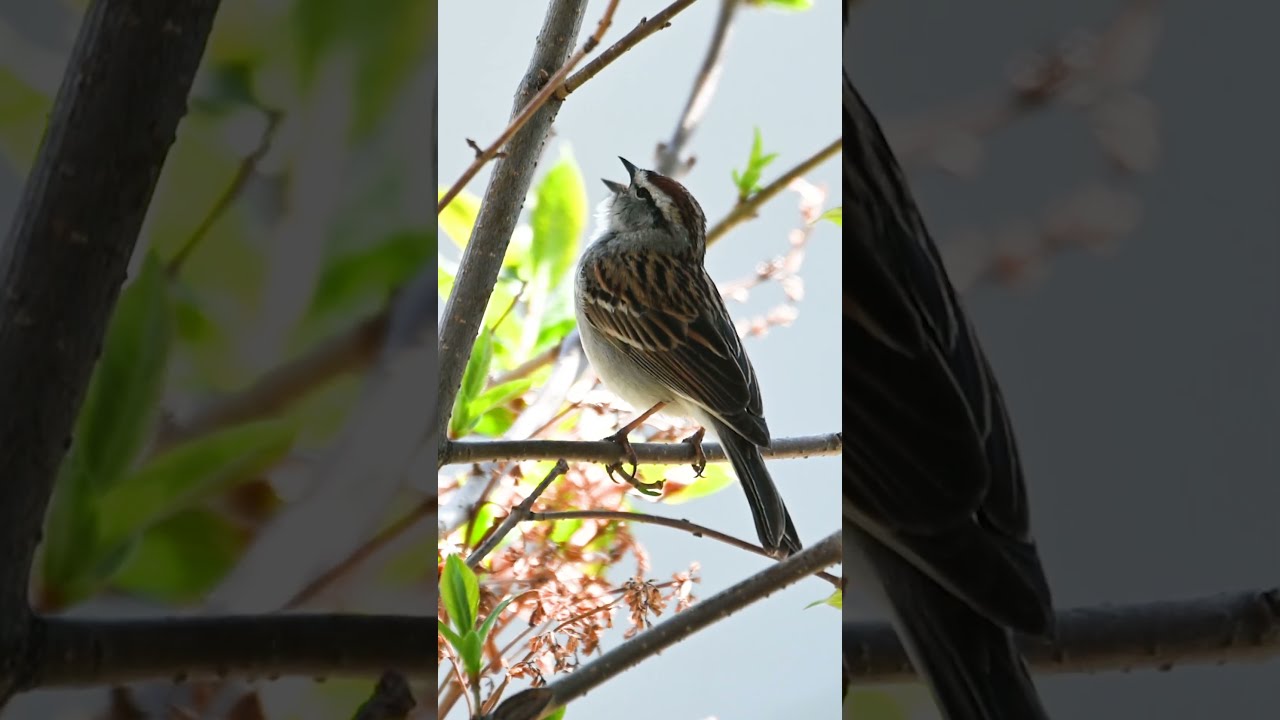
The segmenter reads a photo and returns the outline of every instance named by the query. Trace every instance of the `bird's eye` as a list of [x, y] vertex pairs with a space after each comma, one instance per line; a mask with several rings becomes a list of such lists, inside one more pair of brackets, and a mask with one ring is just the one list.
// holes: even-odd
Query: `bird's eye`
[[652, 196], [649, 190], [642, 186], [637, 188], [636, 193], [639, 198], [648, 201], [652, 202]]

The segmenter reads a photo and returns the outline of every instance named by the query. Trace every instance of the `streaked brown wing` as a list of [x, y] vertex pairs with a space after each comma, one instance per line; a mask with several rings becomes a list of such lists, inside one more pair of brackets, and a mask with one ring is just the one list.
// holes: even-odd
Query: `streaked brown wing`
[[1049, 607], [1047, 587], [1031, 540], [1021, 464], [1001, 394], [898, 166], [875, 120], [846, 76], [844, 82], [844, 202], [850, 222], [845, 231], [846, 253], [843, 307], [845, 454], [844, 491], [847, 499], [878, 527], [878, 535], [910, 557], [939, 582], [1013, 624], [1032, 628]]
[[[590, 261], [581, 267], [585, 316], [606, 338], [662, 383], [716, 415], [737, 432], [758, 445], [768, 446], [769, 432], [762, 416], [762, 401], [756, 377], [713, 281], [695, 259], [662, 254], [623, 251], [609, 257], [608, 262]], [[684, 281], [677, 287], [671, 287], [673, 277]]]

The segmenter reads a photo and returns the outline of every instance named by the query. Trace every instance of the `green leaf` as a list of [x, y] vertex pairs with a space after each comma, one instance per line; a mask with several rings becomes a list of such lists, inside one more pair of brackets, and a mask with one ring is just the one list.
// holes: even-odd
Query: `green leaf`
[[450, 424], [450, 432], [455, 438], [464, 435], [475, 422], [470, 413], [473, 403], [483, 390], [487, 382], [489, 368], [494, 354], [490, 331], [482, 327], [477, 337], [467, 364], [454, 408]]
[[94, 574], [84, 549], [94, 547], [97, 535], [96, 494], [91, 475], [77, 464], [82, 461], [76, 453], [70, 453], [62, 466], [55, 486], [47, 519], [44, 542], [42, 548], [42, 604], [45, 610], [55, 610], [79, 600], [90, 593]]
[[411, 230], [397, 233], [361, 250], [345, 254], [330, 261], [319, 279], [311, 309], [311, 314], [326, 314], [351, 309], [363, 300], [371, 300], [378, 303], [384, 302], [389, 293], [409, 280], [426, 262], [426, 258], [436, 251], [436, 239], [433, 234], [419, 230]]
[[[472, 233], [480, 207], [480, 198], [464, 190], [451, 200], [449, 204], [438, 215], [438, 224], [441, 231], [460, 248], [465, 247]], [[443, 186], [438, 189], [438, 200], [442, 199], [448, 188]]]
[[772, 9], [794, 12], [806, 11], [813, 7], [813, 0], [751, 0], [751, 3], [757, 6]]
[[732, 171], [732, 177], [739, 192], [739, 199], [744, 200], [759, 189], [759, 183], [763, 169], [777, 157], [777, 153], [765, 155], [763, 151], [762, 135], [758, 127], [754, 129], [753, 142], [746, 167], [741, 173], [736, 170]]
[[167, 451], [109, 490], [99, 501], [99, 547], [110, 548], [211, 495], [257, 475], [274, 464], [291, 446], [295, 432], [293, 423], [277, 420], [266, 420], [238, 426], [196, 439]]
[[546, 716], [545, 720], [563, 720], [567, 710], [567, 706], [562, 706]]
[[113, 586], [123, 591], [146, 595], [164, 602], [183, 603], [195, 601], [205, 596], [237, 562], [246, 544], [245, 534], [232, 523], [217, 513], [202, 509], [189, 509], [162, 521], [143, 534], [125, 563], [112, 577]]
[[669, 504], [681, 504], [716, 493], [733, 483], [734, 478], [723, 464], [710, 464], [703, 470], [703, 476], [696, 478], [690, 483], [682, 487], [667, 492], [664, 497], [664, 503]]
[[459, 654], [468, 676], [473, 682], [478, 679], [482, 663], [483, 645], [479, 633], [473, 630], [463, 634]]
[[475, 512], [474, 521], [469, 524], [470, 531], [466, 539], [467, 547], [476, 547], [483, 539], [489, 530], [493, 527], [497, 512], [497, 505], [487, 502], [482, 504]]
[[122, 292], [107, 330], [102, 352], [92, 376], [76, 426], [71, 454], [76, 456], [76, 467], [92, 476], [94, 486], [101, 489], [110, 488], [128, 470], [151, 431], [159, 409], [169, 351], [174, 331], [174, 316], [168, 280], [157, 257], [149, 252], [137, 277]]
[[530, 222], [533, 232], [531, 252], [535, 277], [543, 277], [546, 289], [557, 287], [577, 257], [580, 237], [586, 225], [588, 199], [581, 171], [567, 148], [562, 152], [560, 160], [550, 169], [536, 190], [536, 203], [532, 212]]
[[838, 609], [842, 609], [842, 591], [838, 589], [825, 599], [818, 600], [806, 605], [806, 609], [821, 605], [827, 605]]
[[482, 415], [495, 408], [503, 406], [527, 392], [533, 384], [531, 379], [525, 378], [511, 381], [485, 391], [473, 400], [467, 412], [468, 416], [471, 420], [471, 425], [464, 430], [464, 432], [471, 430]]
[[478, 630], [478, 634], [482, 642], [486, 640], [496, 621], [503, 611], [515, 598], [515, 596], [511, 596], [500, 602], [489, 614]]
[[506, 408], [499, 407], [493, 409], [486, 413], [473, 425], [471, 434], [487, 437], [499, 437], [506, 433], [514, 423], [517, 416], [514, 412]]
[[438, 630], [447, 640], [456, 652], [460, 652], [462, 644], [462, 637], [445, 623], [446, 622], [438, 618]]
[[440, 584], [440, 595], [454, 627], [461, 633], [468, 633], [474, 631], [479, 604], [479, 584], [474, 572], [456, 555], [451, 555], [447, 557]]
[[829, 209], [820, 216], [818, 220], [828, 220], [837, 225], [842, 227], [842, 206]]

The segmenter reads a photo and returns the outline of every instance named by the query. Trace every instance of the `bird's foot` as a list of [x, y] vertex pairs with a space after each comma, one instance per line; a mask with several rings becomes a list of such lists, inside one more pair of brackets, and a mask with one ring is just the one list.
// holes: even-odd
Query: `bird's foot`
[[690, 444], [694, 447], [695, 454], [695, 458], [692, 465], [696, 477], [702, 477], [707, 464], [707, 459], [702, 446], [702, 442], [705, 436], [706, 432], [705, 428], [699, 428], [694, 434], [689, 437], [684, 439], [682, 442]]
[[[660, 496], [665, 483], [661, 480], [651, 483], [646, 482], [638, 477], [638, 458], [627, 436], [631, 428], [626, 426], [618, 432], [603, 439], [618, 444], [625, 459], [613, 463], [607, 464], [605, 468], [610, 478], [616, 482], [619, 476], [638, 491], [645, 495]], [[626, 470], [624, 465], [629, 462], [632, 466], [630, 471]]]

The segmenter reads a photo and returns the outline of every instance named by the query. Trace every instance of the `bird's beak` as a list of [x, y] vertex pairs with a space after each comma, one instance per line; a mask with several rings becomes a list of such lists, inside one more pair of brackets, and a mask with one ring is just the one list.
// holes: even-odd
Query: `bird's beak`
[[602, 179], [602, 181], [609, 190], [615, 194], [625, 193], [627, 189], [626, 185], [607, 179]]
[[636, 172], [638, 168], [633, 164], [624, 158], [619, 157], [619, 159], [622, 163], [626, 169], [628, 173], [630, 178], [634, 181], [634, 177]]

